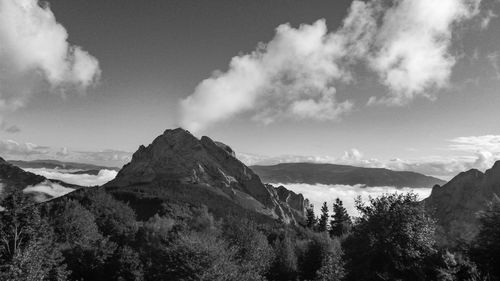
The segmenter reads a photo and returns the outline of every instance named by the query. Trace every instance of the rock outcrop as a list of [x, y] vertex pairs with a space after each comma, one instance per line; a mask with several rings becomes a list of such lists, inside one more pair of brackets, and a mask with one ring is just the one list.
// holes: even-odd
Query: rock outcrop
[[437, 232], [443, 243], [450, 243], [452, 244], [458, 240], [469, 241], [478, 233], [479, 228], [478, 215], [487, 208], [488, 204], [494, 200], [498, 200], [500, 193], [500, 161], [497, 161], [492, 168], [483, 173], [479, 170], [473, 169], [459, 174], [450, 181], [442, 186], [437, 185], [433, 187], [431, 195], [424, 200], [425, 206], [428, 211], [437, 221], [439, 227]]
[[216, 142], [205, 136], [198, 139], [185, 130], [179, 128], [172, 130], [167, 130], [147, 147], [141, 146], [134, 154], [130, 163], [124, 166], [115, 179], [105, 185], [108, 190], [124, 192], [128, 188], [139, 187], [143, 190], [154, 188], [157, 193], [162, 187], [166, 193], [170, 186], [203, 189], [223, 197], [244, 208], [253, 211], [287, 222], [297, 222], [303, 214], [297, 195], [293, 195], [292, 203], [300, 209], [296, 210], [285, 201], [280, 200], [279, 189], [263, 184], [260, 179], [255, 173], [236, 158], [233, 150], [228, 146], [220, 142]]

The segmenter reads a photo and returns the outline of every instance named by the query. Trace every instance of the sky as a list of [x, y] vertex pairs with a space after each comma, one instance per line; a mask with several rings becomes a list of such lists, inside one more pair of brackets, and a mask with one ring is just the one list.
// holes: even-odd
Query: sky
[[201, 1], [188, 0], [108, 1], [56, 0], [39, 3], [35, 0], [0, 0], [0, 156], [9, 159], [33, 159], [48, 158], [113, 166], [122, 166], [141, 144], [148, 144], [166, 129], [182, 126], [198, 136], [206, 135], [230, 145], [247, 164], [270, 164], [293, 161], [329, 162], [415, 171], [447, 178], [469, 168], [487, 169], [500, 157], [499, 96], [500, 73], [500, 2], [493, 0], [334, 0], [255, 0], [251, 1], [235, 0]]

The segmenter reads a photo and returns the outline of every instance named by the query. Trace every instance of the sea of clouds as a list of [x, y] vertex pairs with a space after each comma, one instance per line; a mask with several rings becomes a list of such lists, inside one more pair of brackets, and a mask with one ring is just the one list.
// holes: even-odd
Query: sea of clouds
[[71, 174], [72, 171], [60, 170], [56, 169], [36, 168], [27, 168], [26, 171], [43, 176], [49, 179], [61, 180], [67, 183], [82, 186], [98, 186], [102, 185], [115, 178], [117, 174], [117, 172], [113, 170], [101, 169], [97, 175], [85, 174]]
[[328, 208], [332, 210], [332, 205], [336, 198], [340, 198], [348, 212], [352, 216], [359, 216], [354, 203], [355, 199], [359, 196], [361, 196], [362, 201], [366, 202], [370, 197], [376, 197], [390, 193], [405, 193], [412, 192], [418, 194], [419, 199], [425, 199], [431, 194], [431, 188], [399, 188], [387, 186], [375, 187], [367, 187], [363, 185], [331, 185], [317, 184], [313, 185], [309, 184], [302, 184], [298, 183], [294, 184], [287, 184], [275, 183], [274, 186], [282, 185], [294, 192], [303, 194], [305, 198], [309, 199], [310, 203], [314, 205], [315, 214], [319, 214], [323, 202], [327, 202]]
[[[65, 187], [57, 183], [52, 182], [47, 180], [35, 185], [26, 187], [23, 192], [28, 194], [33, 193], [37, 194], [35, 197], [35, 201], [40, 202], [46, 201], [48, 199], [62, 196], [71, 192], [76, 189]], [[48, 197], [44, 195], [50, 196]]]

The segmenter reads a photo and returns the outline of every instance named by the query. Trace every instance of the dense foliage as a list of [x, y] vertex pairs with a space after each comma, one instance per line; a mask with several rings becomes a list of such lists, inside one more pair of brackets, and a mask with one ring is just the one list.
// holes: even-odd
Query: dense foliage
[[258, 222], [250, 217], [235, 216], [215, 217], [203, 204], [163, 203], [156, 214], [145, 219], [138, 219], [132, 207], [100, 189], [90, 189], [43, 204], [34, 205], [17, 192], [3, 200], [4, 211], [0, 212], [0, 280], [90, 280], [94, 281], [107, 280], [133, 281], [164, 280], [331, 280], [499, 280], [500, 232], [500, 207], [494, 205], [481, 218], [482, 228], [474, 244], [454, 249], [441, 249], [434, 239], [435, 222], [426, 215], [415, 194], [390, 194], [370, 199], [365, 205], [358, 199], [356, 206], [360, 216], [352, 219], [339, 199], [335, 200], [330, 211], [326, 203], [322, 206], [319, 217], [315, 216], [312, 207], [308, 209], [306, 223], [302, 226]]

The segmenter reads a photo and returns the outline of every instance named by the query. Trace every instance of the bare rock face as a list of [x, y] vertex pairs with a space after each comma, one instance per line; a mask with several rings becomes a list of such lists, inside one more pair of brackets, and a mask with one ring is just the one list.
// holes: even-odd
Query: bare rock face
[[115, 179], [105, 185], [105, 187], [130, 187], [138, 185], [151, 184], [166, 181], [174, 181], [187, 185], [195, 185], [226, 197], [244, 208], [253, 210], [266, 215], [281, 219], [286, 222], [296, 222], [295, 216], [300, 216], [299, 212], [292, 213], [286, 211], [289, 207], [286, 202], [282, 202], [273, 187], [264, 185], [255, 173], [236, 158], [233, 150], [228, 146], [220, 142], [216, 142], [205, 136], [198, 139], [185, 130], [179, 128], [172, 130], [167, 130], [147, 147], [142, 146], [134, 154], [130, 163], [124, 166]]
[[280, 201], [285, 202], [290, 206], [290, 208], [298, 212], [303, 213], [304, 213], [309, 206], [309, 202], [308, 200], [304, 198], [302, 194], [297, 194], [294, 192], [287, 189], [283, 186], [278, 186], [280, 187], [275, 188], [277, 193], [280, 200]]
[[443, 243], [453, 243], [459, 240], [469, 241], [475, 237], [479, 229], [478, 215], [487, 208], [488, 204], [500, 195], [500, 161], [497, 161], [492, 168], [483, 173], [481, 171], [474, 169], [461, 173], [443, 186], [437, 185], [433, 187], [430, 197], [424, 200], [425, 206], [428, 211], [437, 221], [439, 227], [438, 233]]

